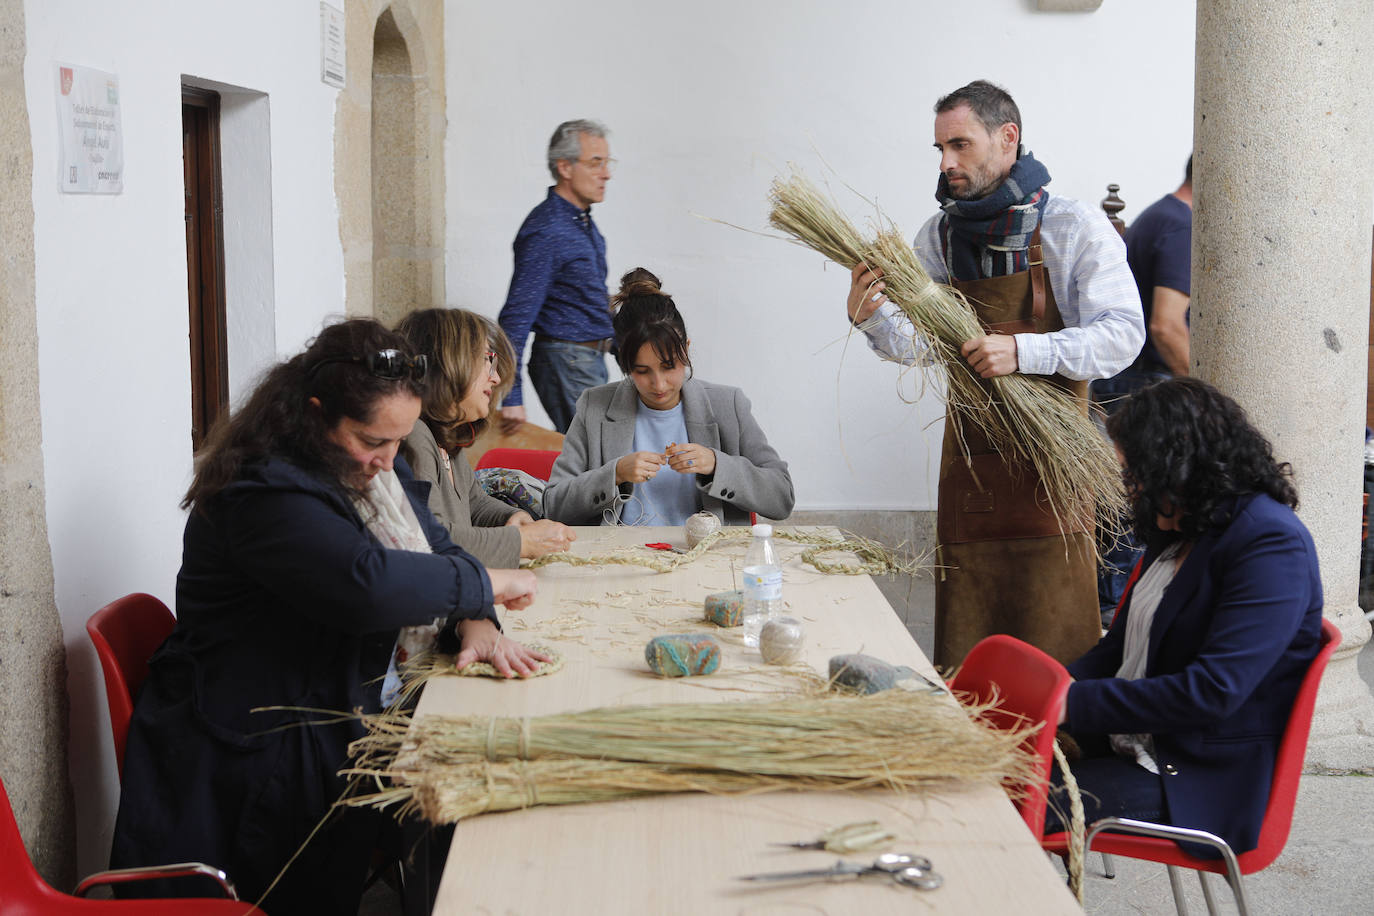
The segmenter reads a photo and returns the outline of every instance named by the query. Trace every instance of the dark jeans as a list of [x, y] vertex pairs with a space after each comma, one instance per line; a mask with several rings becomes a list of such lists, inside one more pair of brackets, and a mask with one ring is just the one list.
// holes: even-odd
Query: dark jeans
[[578, 344], [543, 340], [536, 337], [532, 343], [528, 365], [530, 378], [544, 408], [558, 433], [566, 433], [573, 419], [577, 400], [584, 390], [607, 383], [608, 379], [605, 357], [601, 352]]
[[[1092, 749], [1105, 755], [1087, 756], [1070, 766], [1078, 785], [1085, 811], [1085, 826], [1107, 815], [1160, 823], [1168, 823], [1161, 781], [1161, 777], [1146, 770], [1133, 761], [1113, 754], [1102, 737], [1100, 746]], [[1064, 788], [1061, 771], [1056, 761], [1051, 776], [1049, 803], [1046, 815], [1045, 834], [1066, 831], [1069, 818], [1069, 798]]]

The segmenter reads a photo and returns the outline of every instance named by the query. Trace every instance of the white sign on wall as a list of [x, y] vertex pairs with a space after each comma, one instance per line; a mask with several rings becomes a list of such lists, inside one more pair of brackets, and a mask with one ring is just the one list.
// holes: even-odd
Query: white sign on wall
[[321, 79], [325, 84], [340, 88], [345, 87], [345, 18], [343, 12], [322, 1], [320, 5], [321, 23], [321, 63], [320, 67]]
[[58, 63], [57, 68], [57, 101], [60, 138], [59, 155], [59, 191], [69, 193], [120, 194], [123, 188], [123, 149], [118, 76], [94, 69]]

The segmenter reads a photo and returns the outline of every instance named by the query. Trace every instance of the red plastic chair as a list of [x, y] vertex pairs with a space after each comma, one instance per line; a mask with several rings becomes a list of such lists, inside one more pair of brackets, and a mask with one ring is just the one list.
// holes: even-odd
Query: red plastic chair
[[133, 710], [133, 698], [148, 675], [148, 662], [154, 652], [171, 632], [175, 624], [175, 617], [160, 600], [148, 594], [135, 593], [116, 600], [98, 611], [88, 620], [87, 630], [99, 656], [103, 671], [118, 770], [121, 779], [128, 729]]
[[505, 448], [492, 448], [485, 452], [478, 461], [474, 469], [479, 470], [489, 468], [510, 468], [522, 471], [545, 481], [550, 478], [552, 467], [561, 452], [552, 450]]
[[[1086, 847], [1107, 854], [1124, 856], [1167, 865], [1177, 911], [1186, 914], [1178, 868], [1197, 870], [1209, 912], [1215, 912], [1215, 905], [1204, 872], [1224, 875], [1234, 895], [1240, 916], [1249, 914], [1241, 876], [1264, 869], [1281, 854], [1289, 834], [1316, 699], [1322, 675], [1341, 638], [1338, 628], [1323, 618], [1321, 646], [1302, 681], [1278, 749], [1271, 789], [1256, 849], [1236, 855], [1224, 840], [1208, 832], [1121, 818], [1104, 818], [1091, 825], [1086, 836]], [[1191, 855], [1176, 844], [1181, 840], [1209, 845], [1221, 852], [1222, 860], [1204, 859]], [[1062, 856], [1067, 856], [1068, 835], [1060, 833], [1044, 837], [1041, 846]]]
[[[75, 896], [62, 893], [49, 886], [35, 870], [24, 845], [2, 781], [0, 781], [0, 913], [11, 916], [115, 916], [119, 914], [147, 916], [241, 916], [263, 912], [247, 902], [240, 901], [223, 872], [198, 863], [190, 863], [146, 869], [124, 869], [100, 873], [81, 881]], [[80, 896], [97, 886], [152, 878], [200, 875], [220, 882], [229, 899], [213, 898], [94, 900]]]
[[970, 651], [949, 686], [962, 703], [980, 703], [995, 701], [997, 706], [983, 714], [983, 720], [998, 728], [1022, 727], [1028, 722], [1045, 724], [1025, 742], [1025, 748], [1035, 756], [1035, 782], [1025, 787], [1016, 808], [1037, 839], [1043, 832], [1056, 729], [1071, 680], [1064, 666], [1037, 648], [1007, 635], [999, 634], [983, 639]]

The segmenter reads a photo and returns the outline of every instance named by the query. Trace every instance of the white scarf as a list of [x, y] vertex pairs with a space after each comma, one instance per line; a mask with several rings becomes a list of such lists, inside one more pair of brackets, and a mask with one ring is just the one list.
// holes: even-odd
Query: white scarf
[[[370, 481], [363, 496], [354, 497], [353, 503], [371, 533], [387, 549], [432, 553], [432, 549], [410, 502], [393, 469], [377, 473]], [[398, 667], [408, 659], [433, 647], [443, 618], [435, 618], [433, 623], [401, 628], [391, 654], [381, 693], [382, 707], [390, 706], [400, 691], [401, 684]]]
[[[1145, 675], [1153, 617], [1167, 588], [1177, 573], [1178, 565], [1175, 561], [1183, 542], [1175, 542], [1162, 551], [1150, 568], [1140, 576], [1132, 591], [1130, 612], [1126, 620], [1122, 662], [1115, 676], [1127, 680], [1141, 679]], [[1119, 755], [1134, 759], [1141, 767], [1157, 775], [1158, 767], [1155, 757], [1153, 737], [1149, 734], [1110, 734], [1109, 739], [1113, 750]]]

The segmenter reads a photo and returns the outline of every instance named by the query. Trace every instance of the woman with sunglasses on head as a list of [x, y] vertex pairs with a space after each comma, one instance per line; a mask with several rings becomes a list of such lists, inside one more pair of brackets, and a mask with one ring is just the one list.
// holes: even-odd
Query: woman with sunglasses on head
[[567, 549], [576, 536], [569, 527], [556, 521], [540, 520], [485, 493], [463, 451], [486, 428], [493, 398], [498, 404], [514, 374], [514, 357], [504, 333], [489, 320], [472, 312], [458, 309], [426, 309], [409, 313], [395, 329], [406, 339], [411, 351], [428, 356], [429, 375], [420, 418], [402, 446], [416, 477], [432, 484], [427, 503], [438, 521], [445, 526], [453, 540], [489, 567], [518, 569], [520, 558], [534, 558]]
[[[1195, 378], [1178, 378], [1148, 386], [1127, 399], [1106, 423], [1121, 458], [1136, 529], [1147, 550], [1109, 631], [1093, 649], [1067, 667], [1073, 678], [1061, 724], [1077, 738], [1085, 757], [1072, 765], [1090, 822], [1111, 815], [1204, 830], [1221, 836], [1238, 854], [1256, 848], [1279, 744], [1301, 681], [1320, 646], [1323, 598], [1317, 556], [1312, 537], [1294, 511], [1298, 502], [1289, 465], [1275, 462], [1271, 446], [1235, 401]], [[1046, 831], [1063, 830], [1060, 815], [1050, 812]], [[1055, 800], [1067, 812], [1067, 797], [1057, 784]]]
[[682, 525], [689, 516], [704, 509], [728, 524], [747, 524], [751, 511], [776, 520], [788, 517], [794, 504], [793, 485], [785, 463], [772, 448], [751, 413], [750, 401], [739, 389], [707, 382], [691, 376], [690, 344], [683, 320], [672, 298], [661, 291], [659, 278], [642, 267], [623, 275], [620, 290], [613, 298], [616, 357], [626, 379], [584, 392], [544, 496], [545, 515], [572, 524]]
[[[177, 624], [152, 660], [129, 729], [112, 863], [115, 867], [197, 859], [225, 869], [246, 899], [258, 900], [341, 794], [347, 745], [364, 731], [350, 711], [376, 712], [397, 693], [400, 640], [436, 624], [440, 642], [459, 649], [458, 664], [486, 660], [507, 676], [530, 674], [543, 657], [501, 636], [493, 604], [528, 607], [537, 588], [532, 572], [484, 569], [436, 524], [397, 450], [419, 415], [427, 360], [410, 354], [404, 339], [371, 320], [349, 320], [325, 328], [304, 352], [270, 370], [242, 408], [211, 431], [182, 507], [190, 508], [177, 583]], [[377, 845], [385, 815], [345, 808], [311, 839], [262, 904], [268, 913], [356, 913], [371, 850]], [[184, 897], [189, 889], [174, 882], [152, 890]]]

